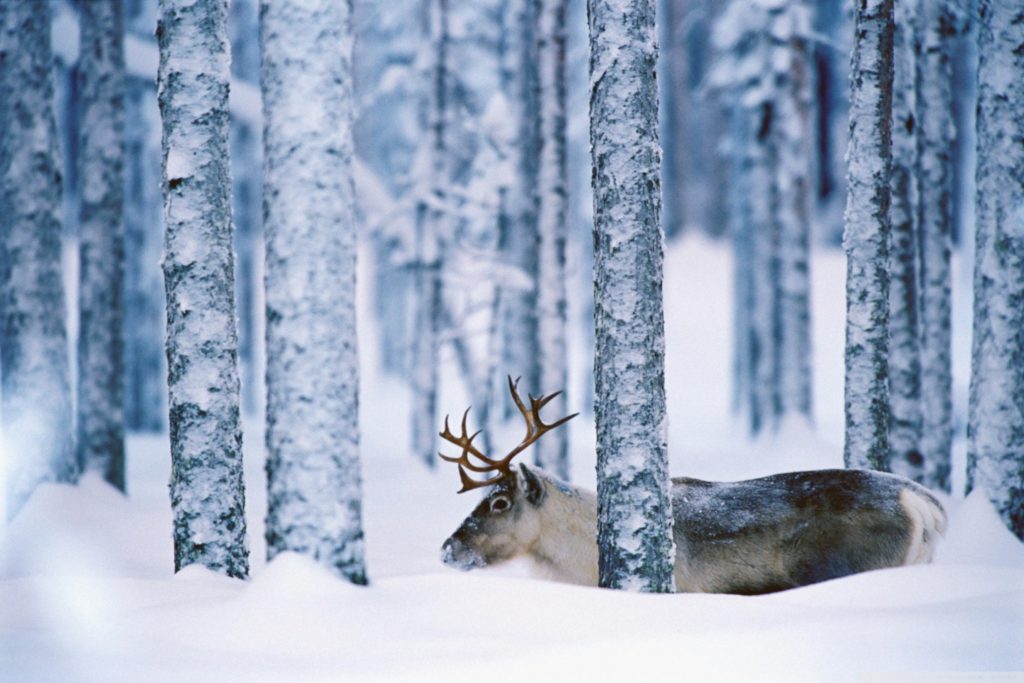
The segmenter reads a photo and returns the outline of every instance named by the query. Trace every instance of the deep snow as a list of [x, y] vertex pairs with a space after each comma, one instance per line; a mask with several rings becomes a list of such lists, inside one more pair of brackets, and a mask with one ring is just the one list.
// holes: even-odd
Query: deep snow
[[[253, 570], [250, 582], [227, 579], [193, 566], [173, 576], [166, 438], [134, 435], [128, 443], [128, 499], [90, 475], [75, 487], [48, 485], [40, 488], [0, 539], [0, 681], [557, 680], [642, 680], [653, 675], [681, 680], [908, 680], [865, 677], [869, 672], [1024, 671], [1024, 549], [1001, 524], [983, 497], [949, 501], [950, 527], [934, 565], [879, 571], [768, 596], [639, 595], [554, 584], [529, 578], [524, 565], [464, 574], [445, 568], [438, 560], [440, 544], [474, 505], [474, 494], [458, 496], [455, 467], [428, 471], [406, 451], [408, 396], [401, 381], [375, 376], [371, 326], [364, 295], [360, 348], [365, 352], [361, 400], [369, 588], [352, 587], [301, 556], [283, 554], [269, 565], [264, 563], [262, 436], [254, 422], [245, 433], [248, 523]], [[813, 259], [816, 431], [792, 424], [781, 435], [751, 445], [729, 415], [731, 265], [728, 246], [691, 238], [667, 251], [666, 310], [669, 434], [673, 474], [732, 480], [785, 470], [840, 466], [842, 458], [843, 255], [817, 251]], [[594, 485], [593, 424], [582, 417], [571, 423], [576, 481]], [[954, 334], [956, 406], [963, 413], [969, 332], [960, 306]], [[455, 414], [467, 403], [447, 355], [441, 405]], [[511, 422], [495, 441], [517, 441], [522, 426]], [[578, 391], [571, 389], [569, 409], [578, 410]], [[953, 485], [960, 491], [964, 475], [958, 469]], [[962, 470], [962, 440], [957, 441], [957, 462]]]

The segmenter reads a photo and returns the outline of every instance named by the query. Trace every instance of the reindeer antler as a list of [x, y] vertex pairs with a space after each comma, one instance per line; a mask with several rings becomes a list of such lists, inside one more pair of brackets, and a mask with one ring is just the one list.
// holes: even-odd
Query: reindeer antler
[[[468, 435], [467, 420], [469, 408], [465, 411], [461, 423], [461, 434], [457, 437], [450, 431], [447, 414], [444, 423], [444, 430], [439, 434], [443, 439], [461, 448], [463, 453], [458, 457], [450, 457], [439, 452], [439, 456], [446, 461], [457, 463], [462, 486], [459, 493], [493, 484], [511, 474], [511, 460], [539, 439], [543, 434], [564, 424], [579, 414], [574, 413], [549, 424], [543, 422], [540, 416], [540, 410], [562, 392], [560, 391], [536, 398], [529, 394], [530, 408], [526, 407], [517, 392], [518, 378], [514, 381], [508, 376], [509, 390], [516, 405], [525, 420], [527, 431], [523, 440], [501, 459], [492, 459], [483, 453], [473, 445], [473, 440], [481, 431]], [[466, 470], [478, 473], [498, 472], [498, 476], [482, 480], [475, 480], [469, 477]], [[470, 460], [470, 455], [484, 464], [478, 465]]]

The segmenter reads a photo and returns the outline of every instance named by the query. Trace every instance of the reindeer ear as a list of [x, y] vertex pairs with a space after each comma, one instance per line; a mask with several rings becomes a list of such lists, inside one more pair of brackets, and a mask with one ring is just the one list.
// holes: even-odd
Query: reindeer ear
[[540, 477], [532, 471], [524, 464], [520, 462], [521, 481], [524, 488], [524, 493], [527, 501], [536, 507], [543, 500], [545, 493], [545, 489], [542, 481]]

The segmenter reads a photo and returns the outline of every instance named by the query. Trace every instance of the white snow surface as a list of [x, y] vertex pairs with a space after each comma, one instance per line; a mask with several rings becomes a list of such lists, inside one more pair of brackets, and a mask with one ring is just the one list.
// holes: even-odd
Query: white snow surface
[[[984, 496], [947, 500], [950, 524], [935, 564], [877, 571], [762, 597], [689, 594], [647, 595], [570, 586], [533, 579], [524, 565], [462, 573], [440, 565], [439, 545], [476, 503], [473, 495], [458, 496], [455, 468], [425, 469], [404, 449], [408, 396], [401, 381], [376, 376], [370, 310], [364, 290], [360, 323], [364, 354], [361, 402], [367, 562], [371, 586], [354, 587], [302, 556], [284, 553], [266, 565], [262, 537], [265, 506], [262, 435], [254, 422], [245, 434], [248, 520], [253, 567], [250, 581], [230, 580], [193, 565], [174, 576], [168, 494], [169, 457], [166, 437], [132, 436], [128, 445], [129, 497], [123, 497], [92, 474], [76, 486], [44, 484], [0, 537], [0, 681], [630, 681], [657, 678], [697, 681], [894, 681], [933, 679], [935, 672], [1024, 671], [1024, 548], [1002, 525]], [[669, 440], [673, 474], [732, 480], [787, 470], [842, 466], [843, 255], [835, 252], [814, 253], [814, 300], [816, 433], [797, 423], [753, 444], [729, 416], [731, 258], [728, 246], [690, 238], [666, 252], [666, 285]], [[572, 425], [573, 471], [582, 485], [594, 486], [593, 424], [580, 416]], [[455, 413], [467, 403], [453, 365], [446, 355], [441, 408]], [[515, 439], [521, 424], [497, 433], [498, 444]], [[957, 362], [955, 384], [965, 386], [964, 363]], [[954, 448], [962, 469], [963, 439]], [[964, 324], [953, 334], [970, 335]]]

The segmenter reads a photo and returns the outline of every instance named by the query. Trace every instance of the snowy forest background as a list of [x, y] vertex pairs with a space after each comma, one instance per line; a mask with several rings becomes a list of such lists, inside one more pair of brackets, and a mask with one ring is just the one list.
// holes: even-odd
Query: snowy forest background
[[[895, 1], [889, 217], [888, 394], [892, 415], [881, 435], [851, 429], [847, 315], [848, 253], [856, 247], [848, 201], [851, 65], [855, 34], [854, 6], [837, 0], [659, 0], [657, 10], [661, 223], [664, 235], [664, 452], [671, 474], [731, 481], [785, 471], [853, 466], [893, 469], [939, 491], [951, 521], [935, 564], [879, 571], [758, 598], [718, 595], [645, 596], [536, 581], [524, 563], [463, 575], [440, 564], [439, 546], [475, 504], [457, 491], [456, 469], [436, 459], [442, 418], [468, 406], [487, 453], [519, 439], [521, 420], [507, 397], [506, 374], [535, 395], [566, 388], [550, 415], [583, 414], [534, 447], [536, 463], [576, 484], [596, 489], [595, 403], [616, 378], [595, 379], [594, 201], [592, 196], [591, 53], [585, 0], [355, 0], [351, 5], [351, 94], [338, 118], [309, 125], [312, 137], [345, 131], [344, 107], [352, 109], [352, 192], [325, 167], [320, 183], [303, 186], [306, 168], [265, 165], [264, 112], [258, 0], [230, 0], [227, 19], [230, 41], [230, 197], [241, 441], [234, 464], [245, 488], [223, 496], [243, 558], [182, 555], [172, 539], [181, 522], [167, 495], [172, 478], [165, 272], [178, 256], [165, 246], [162, 156], [156, 0], [123, 0], [123, 244], [94, 242], [96, 159], [112, 141], [88, 98], [87, 24], [114, 3], [86, 0], [3, 0], [2, 86], [43, 108], [44, 91], [21, 82], [8, 53], [18, 13], [28, 7], [51, 52], [52, 109], [60, 181], [32, 195], [59, 201], [55, 273], [48, 309], [67, 328], [60, 346], [28, 337], [24, 353], [50, 370], [32, 391], [14, 392], [4, 378], [0, 550], [0, 671], [16, 680], [336, 680], [422, 680], [578, 676], [601, 680], [653, 673], [713, 679], [851, 680], [864, 671], [1024, 671], [1024, 568], [1021, 434], [1021, 281], [1009, 284], [1008, 329], [996, 325], [994, 349], [1008, 352], [993, 381], [1019, 408], [1014, 422], [980, 394], [1002, 446], [1003, 460], [979, 470], [1003, 516], [980, 490], [965, 498], [978, 452], [968, 444], [977, 216], [1000, 215], [1009, 273], [1020, 276], [1022, 94], [1007, 74], [1024, 74], [1020, 58], [992, 57], [991, 85], [1021, 97], [1003, 125], [1017, 145], [990, 151], [1005, 174], [976, 187], [980, 12], [1011, 16], [1012, 1]], [[353, 453], [357, 531], [345, 548], [302, 553], [275, 534], [267, 472], [284, 471], [268, 410], [268, 320], [264, 278], [291, 245], [265, 242], [264, 182], [271, 177], [277, 193], [355, 200], [345, 230], [357, 232], [354, 308], [358, 338], [331, 339], [358, 352], [358, 363], [332, 379], [359, 392], [338, 432]], [[16, 217], [46, 213], [16, 195], [16, 116], [2, 104], [5, 288], [17, 261]], [[116, 422], [121, 408], [83, 382], [82, 358], [122, 343], [123, 440], [99, 441], [83, 425]], [[53, 449], [64, 464], [33, 463], [8, 420], [23, 399], [67, 416]], [[93, 262], [113, 265], [123, 247], [123, 279], [117, 292], [90, 289], [80, 256], [86, 245], [111, 251]], [[565, 143], [551, 159], [538, 152], [559, 124], [546, 95], [564, 58]], [[81, 313], [122, 305], [122, 341], [84, 332], [96, 320]], [[301, 377], [277, 407], [318, 398], [316, 385]], [[313, 28], [284, 18], [284, 44], [300, 44]], [[21, 363], [8, 336], [0, 337], [3, 371]], [[320, 72], [312, 69], [294, 84], [317, 98]], [[1020, 13], [995, 34], [1022, 41]], [[336, 359], [324, 354], [306, 372], [330, 376]], [[892, 448], [889, 463], [873, 455], [879, 437]], [[346, 293], [344, 281], [320, 292], [327, 301]], [[564, 50], [551, 23], [564, 10]], [[344, 244], [323, 247], [345, 259]]]

